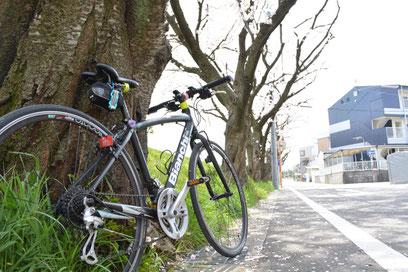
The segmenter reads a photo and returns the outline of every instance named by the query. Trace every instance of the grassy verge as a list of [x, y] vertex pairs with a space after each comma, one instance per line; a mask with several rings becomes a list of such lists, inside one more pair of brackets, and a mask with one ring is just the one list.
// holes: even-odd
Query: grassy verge
[[[116, 271], [114, 262], [106, 265], [88, 266], [78, 258], [79, 247], [84, 243], [79, 232], [74, 233], [66, 228], [45, 209], [50, 203], [49, 196], [41, 193], [48, 180], [40, 177], [38, 168], [37, 173], [27, 173], [24, 178], [18, 175], [13, 175], [7, 180], [0, 178], [0, 271]], [[155, 247], [146, 249], [139, 271], [157, 271], [164, 265], [175, 261], [177, 253], [189, 252], [190, 250], [200, 248], [208, 243], [202, 233], [194, 214], [189, 194], [186, 202], [189, 210], [189, 227], [184, 237], [175, 242], [176, 252], [163, 252]], [[254, 206], [259, 200], [265, 198], [273, 188], [271, 182], [259, 182], [249, 181], [244, 188], [248, 207]], [[159, 166], [162, 170], [170, 154], [164, 154], [161, 160], [159, 151], [149, 149], [149, 159], [148, 163], [153, 177], [157, 177], [163, 184], [167, 178], [155, 168], [159, 160]], [[185, 158], [179, 177], [178, 190], [188, 178], [188, 167], [189, 159]]]
[[249, 178], [249, 182], [244, 187], [245, 194], [248, 207], [252, 207], [256, 205], [259, 201], [266, 198], [270, 192], [271, 192], [275, 189], [273, 185], [272, 181], [262, 182], [256, 182]]
[[57, 219], [52, 216], [53, 212], [47, 210], [50, 205], [50, 199], [48, 195], [44, 195], [42, 192], [48, 181], [39, 175], [38, 164], [37, 160], [37, 168], [34, 173], [25, 173], [25, 176], [15, 174], [12, 172], [7, 181], [0, 175], [0, 271], [102, 271], [99, 269], [93, 268], [86, 270], [84, 264], [79, 259], [77, 253], [81, 244], [79, 233], [74, 233], [65, 228]]

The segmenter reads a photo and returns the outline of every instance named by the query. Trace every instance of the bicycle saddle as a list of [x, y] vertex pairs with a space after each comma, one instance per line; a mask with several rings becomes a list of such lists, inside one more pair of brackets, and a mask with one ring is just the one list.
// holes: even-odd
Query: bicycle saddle
[[139, 84], [135, 81], [130, 79], [124, 78], [119, 76], [118, 72], [112, 67], [106, 64], [102, 63], [97, 63], [96, 66], [96, 71], [98, 72], [92, 72], [86, 71], [81, 74], [86, 83], [90, 84], [91, 85], [96, 82], [101, 82], [105, 83], [109, 81], [110, 79], [112, 82], [119, 83], [128, 83], [130, 87], [130, 88], [134, 88], [138, 86]]

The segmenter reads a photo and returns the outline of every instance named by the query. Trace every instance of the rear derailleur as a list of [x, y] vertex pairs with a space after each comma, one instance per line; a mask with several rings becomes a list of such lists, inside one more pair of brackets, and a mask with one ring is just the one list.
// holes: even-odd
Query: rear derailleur
[[89, 264], [94, 264], [98, 263], [98, 259], [96, 255], [95, 246], [95, 241], [97, 236], [98, 230], [104, 226], [104, 222], [100, 216], [96, 216], [97, 212], [94, 206], [96, 199], [85, 190], [74, 186], [64, 193], [57, 202], [56, 215], [62, 215], [72, 223], [76, 228], [85, 229], [88, 233], [88, 237], [83, 246], [82, 246], [80, 258]]

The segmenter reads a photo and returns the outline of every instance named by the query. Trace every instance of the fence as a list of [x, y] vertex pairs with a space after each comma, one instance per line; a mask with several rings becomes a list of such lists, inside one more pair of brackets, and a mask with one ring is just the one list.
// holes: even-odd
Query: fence
[[345, 162], [341, 163], [322, 169], [320, 169], [320, 174], [326, 174], [342, 172], [360, 171], [375, 170], [386, 170], [388, 169], [387, 165], [387, 161], [383, 160], [378, 161], [374, 160], [373, 161], [369, 161], [349, 162]]

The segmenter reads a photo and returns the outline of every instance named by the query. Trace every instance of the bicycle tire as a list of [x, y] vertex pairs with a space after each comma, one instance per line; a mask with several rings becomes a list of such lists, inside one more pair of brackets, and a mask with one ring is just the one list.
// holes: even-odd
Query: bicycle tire
[[[233, 195], [229, 197], [216, 200], [211, 200], [211, 196], [205, 184], [202, 184], [191, 187], [190, 191], [193, 208], [198, 222], [203, 233], [207, 240], [214, 249], [222, 255], [228, 257], [233, 257], [239, 254], [245, 246], [248, 230], [248, 215], [244, 192], [240, 180], [232, 163], [221, 147], [214, 142], [210, 142], [211, 147], [216, 159], [222, 170]], [[205, 175], [209, 176], [210, 180], [208, 183], [215, 194], [221, 194], [225, 192], [225, 187], [224, 187], [203, 143], [198, 143], [193, 150], [189, 165], [189, 179], [193, 180]], [[198, 166], [200, 162], [203, 163], [204, 171]]]
[[[8, 255], [5, 249], [1, 254], [0, 270], [6, 271], [23, 270], [28, 267], [34, 271], [56, 271], [63, 267], [71, 271], [89, 271], [96, 268], [80, 261], [78, 250], [85, 240], [74, 227], [77, 223], [69, 224], [72, 219], [68, 220], [54, 215], [58, 199], [66, 190], [85, 170], [102, 150], [95, 146], [101, 136], [113, 135], [108, 129], [95, 119], [77, 110], [57, 105], [35, 105], [16, 110], [0, 118], [0, 231], [6, 231], [9, 226], [23, 225], [9, 211], [22, 215], [30, 213], [28, 227], [38, 234], [27, 236], [28, 228], [23, 226], [17, 235], [23, 237], [26, 248], [22, 251], [16, 246], [10, 249], [13, 254]], [[117, 233], [99, 230], [95, 245], [98, 251], [98, 258], [106, 260], [100, 264], [111, 271], [136, 271], [143, 253], [146, 234], [146, 220], [141, 218], [129, 220], [107, 220], [104, 227]], [[128, 153], [124, 149], [97, 189], [97, 193], [105, 193], [105, 196], [96, 196], [114, 201], [141, 206], [145, 205], [143, 185]], [[81, 188], [85, 189], [97, 176], [99, 167], [104, 167], [103, 161], [81, 182]], [[133, 193], [133, 197], [113, 196], [117, 189], [125, 188]], [[68, 206], [67, 211], [75, 211], [75, 200], [67, 201], [63, 204]], [[0, 238], [0, 245], [11, 241], [3, 240], [11, 237], [3, 234]], [[128, 253], [111, 259], [108, 258], [124, 252]], [[11, 231], [18, 232], [20, 227], [13, 227]], [[31, 196], [29, 192], [38, 192], [38, 195]], [[119, 179], [126, 178], [128, 182]]]

